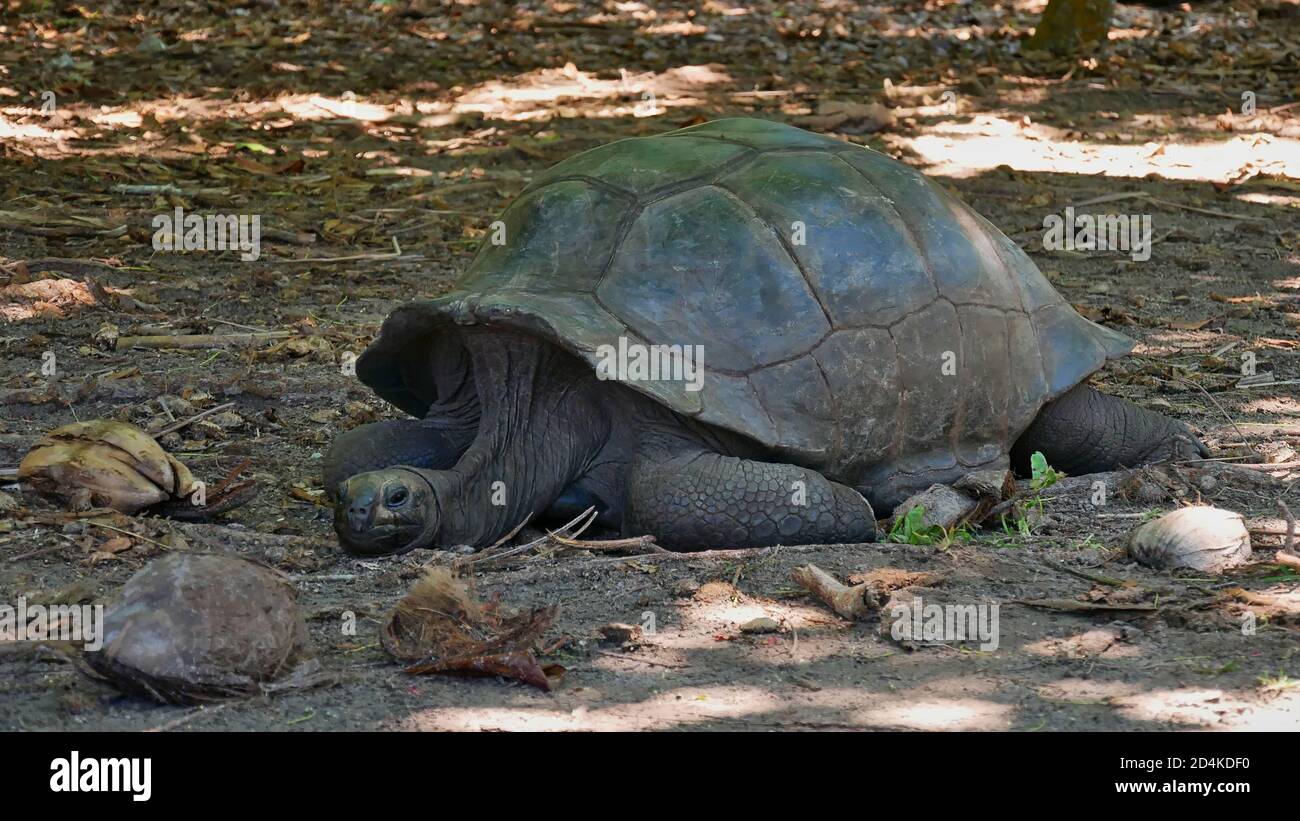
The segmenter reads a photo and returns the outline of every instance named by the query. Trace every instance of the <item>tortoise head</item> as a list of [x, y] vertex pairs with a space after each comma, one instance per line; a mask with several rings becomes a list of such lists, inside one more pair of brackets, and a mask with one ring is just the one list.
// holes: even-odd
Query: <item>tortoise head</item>
[[341, 544], [347, 552], [362, 555], [383, 555], [404, 553], [414, 548], [430, 546], [440, 523], [439, 510], [432, 486], [417, 472], [402, 468], [393, 468], [354, 475], [339, 484], [334, 493], [334, 527]]

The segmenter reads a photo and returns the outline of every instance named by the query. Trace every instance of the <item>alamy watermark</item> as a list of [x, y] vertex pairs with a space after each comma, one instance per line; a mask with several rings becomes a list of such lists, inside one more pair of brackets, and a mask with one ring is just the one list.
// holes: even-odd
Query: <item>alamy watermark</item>
[[143, 802], [151, 799], [151, 758], [109, 758], [81, 757], [79, 751], [73, 749], [68, 756], [53, 759], [50, 764], [51, 776], [49, 784], [51, 792], [122, 792], [131, 794], [134, 802]]
[[617, 345], [604, 344], [597, 347], [596, 352], [597, 358], [596, 371], [598, 379], [621, 381], [678, 381], [686, 383], [685, 391], [698, 391], [702, 389], [704, 376], [703, 359], [703, 345], [672, 345], [654, 344], [648, 345], [629, 341], [626, 337], [619, 337]]
[[154, 231], [151, 244], [155, 251], [214, 251], [237, 250], [241, 252], [240, 259], [247, 262], [256, 261], [260, 256], [260, 215], [237, 214], [185, 214], [181, 207], [176, 207], [173, 213], [158, 214], [150, 221]]
[[84, 650], [95, 651], [102, 649], [104, 605], [29, 605], [24, 596], [19, 596], [16, 607], [0, 604], [0, 642], [47, 641], [65, 641], [84, 642]]
[[1043, 248], [1050, 251], [1070, 251], [1113, 250], [1127, 252], [1134, 261], [1142, 262], [1150, 259], [1152, 243], [1152, 218], [1150, 214], [1134, 215], [1099, 214], [1076, 214], [1073, 207], [1067, 207], [1063, 215], [1049, 214], [1043, 220], [1044, 231]]

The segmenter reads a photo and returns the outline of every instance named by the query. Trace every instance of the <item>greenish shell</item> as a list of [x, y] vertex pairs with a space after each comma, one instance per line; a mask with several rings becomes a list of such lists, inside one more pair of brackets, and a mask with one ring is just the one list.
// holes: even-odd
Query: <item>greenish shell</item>
[[627, 341], [655, 345], [702, 345], [706, 375], [702, 391], [691, 391], [683, 381], [637, 381], [630, 385], [686, 416], [750, 437], [783, 458], [860, 488], [912, 473], [919, 481], [1005, 461], [1009, 447], [1045, 404], [1133, 346], [1131, 339], [1084, 319], [1057, 293], [1030, 259], [998, 229], [922, 174], [877, 152], [776, 122], [730, 118], [647, 138], [624, 139], [574, 156], [543, 173], [504, 211], [505, 244], [485, 243], [450, 295], [398, 308], [358, 365], [359, 375], [385, 398], [419, 416], [429, 404], [401, 378], [403, 357], [428, 355], [418, 343], [445, 324], [501, 325], [538, 334], [596, 365], [598, 347]]

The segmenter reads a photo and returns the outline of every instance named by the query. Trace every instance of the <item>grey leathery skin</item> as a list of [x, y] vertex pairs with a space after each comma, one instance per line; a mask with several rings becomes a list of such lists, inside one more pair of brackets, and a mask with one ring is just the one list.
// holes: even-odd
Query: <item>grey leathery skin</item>
[[[662, 135], [622, 140], [575, 156], [537, 176], [502, 216], [507, 242], [485, 244], [450, 294], [398, 307], [357, 363], [358, 376], [381, 396], [422, 421], [478, 414], [469, 443], [430, 433], [425, 457], [372, 467], [337, 483], [336, 528], [345, 548], [368, 553], [492, 543], [524, 519], [589, 502], [627, 534], [653, 533], [666, 548], [687, 550], [804, 542], [867, 541], [875, 537], [875, 516], [934, 482], [952, 482], [973, 470], [1025, 464], [1034, 449], [1069, 473], [1205, 454], [1185, 425], [1080, 386], [1091, 374], [1132, 349], [1133, 340], [1079, 316], [1013, 242], [954, 196], [911, 168], [870, 150], [773, 122], [735, 118]], [[704, 357], [703, 379], [596, 378], [602, 350], [617, 345], [699, 347]], [[342, 438], [333, 476], [366, 465]], [[399, 437], [404, 450], [420, 449], [417, 427]]]

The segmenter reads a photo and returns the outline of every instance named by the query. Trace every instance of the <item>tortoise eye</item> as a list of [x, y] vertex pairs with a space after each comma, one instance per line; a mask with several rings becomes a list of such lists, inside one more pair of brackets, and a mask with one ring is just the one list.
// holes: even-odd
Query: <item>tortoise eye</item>
[[388, 493], [385, 503], [388, 508], [396, 508], [400, 507], [406, 503], [409, 497], [409, 491], [404, 487], [397, 487]]

